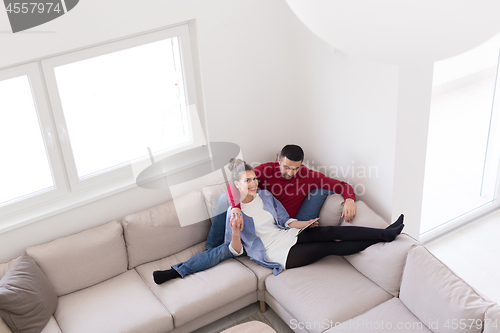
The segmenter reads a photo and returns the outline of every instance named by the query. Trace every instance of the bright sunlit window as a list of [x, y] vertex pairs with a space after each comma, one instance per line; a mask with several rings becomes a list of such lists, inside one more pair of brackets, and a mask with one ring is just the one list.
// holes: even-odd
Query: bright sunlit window
[[[0, 178], [0, 218], [8, 216], [7, 221], [18, 212], [31, 208], [44, 210], [42, 214], [47, 213], [44, 204], [48, 202], [55, 207], [54, 211], [74, 206], [134, 186], [137, 161], [154, 160], [205, 144], [203, 130], [199, 122], [194, 66], [188, 23], [180, 26], [155, 31], [41, 59], [0, 71], [0, 152], [2, 159]], [[3, 218], [0, 229], [9, 223]]]
[[28, 77], [22, 76], [0, 81], [0, 135], [2, 163], [0, 178], [1, 189], [0, 194], [0, 205], [15, 200], [54, 188], [54, 184], [46, 151], [43, 140], [42, 133]]
[[469, 51], [455, 57], [436, 62], [434, 66], [433, 93], [431, 104], [422, 214], [421, 235], [445, 226], [448, 222], [466, 218], [496, 205], [500, 152], [500, 104], [498, 100], [500, 88], [498, 83], [500, 44], [500, 34], [487, 42]]
[[154, 151], [171, 148], [190, 140], [187, 119], [178, 38], [174, 37], [164, 40], [61, 66], [54, 68], [65, 121], [79, 179], [101, 171], [115, 167], [147, 154], [147, 147], [152, 147]]

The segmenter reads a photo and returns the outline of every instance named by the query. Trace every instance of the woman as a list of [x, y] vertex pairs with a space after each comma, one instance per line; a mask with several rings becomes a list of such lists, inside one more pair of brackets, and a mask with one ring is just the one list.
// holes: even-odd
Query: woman
[[[314, 262], [328, 255], [349, 255], [359, 252], [376, 243], [393, 241], [401, 232], [404, 226], [403, 221], [403, 215], [395, 222], [385, 229], [350, 226], [334, 226], [318, 227], [319, 222], [314, 219], [309, 221], [299, 221], [291, 218], [278, 200], [269, 192], [265, 190], [258, 190], [258, 181], [252, 167], [241, 160], [231, 159], [229, 168], [232, 172], [231, 180], [239, 191], [243, 215], [243, 223], [239, 222], [229, 209], [227, 214], [225, 238], [231, 252], [236, 255], [241, 255], [244, 248], [251, 259], [268, 268], [272, 268], [275, 275], [279, 273], [285, 268], [293, 268], [303, 266]], [[307, 227], [312, 222], [311, 226], [299, 233], [301, 229]]]

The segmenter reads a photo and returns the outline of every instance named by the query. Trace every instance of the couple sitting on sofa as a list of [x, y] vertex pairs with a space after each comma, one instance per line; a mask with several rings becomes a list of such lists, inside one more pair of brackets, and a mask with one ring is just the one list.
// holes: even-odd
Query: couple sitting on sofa
[[[243, 161], [232, 159], [229, 166], [232, 173], [231, 184], [226, 195], [221, 195], [215, 211], [212, 225], [206, 245], [207, 251], [197, 254], [187, 261], [173, 266], [169, 270], [153, 272], [155, 283], [160, 284], [173, 278], [182, 277], [210, 268], [227, 259], [243, 254], [244, 249], [250, 258], [265, 267], [272, 268], [275, 275], [285, 268], [298, 267], [312, 263], [328, 255], [347, 255], [356, 253], [375, 243], [394, 240], [403, 228], [403, 215], [386, 229], [346, 226], [318, 227], [317, 217], [324, 201], [329, 194], [341, 193], [345, 200], [342, 215], [348, 223], [354, 217], [356, 210], [354, 201], [355, 197], [351, 186], [344, 182], [329, 178], [302, 165], [304, 154], [301, 148], [295, 145], [287, 145], [280, 152], [278, 162], [261, 164], [254, 169]], [[232, 211], [228, 206], [228, 200], [231, 205]], [[300, 230], [309, 225], [308, 229]]]

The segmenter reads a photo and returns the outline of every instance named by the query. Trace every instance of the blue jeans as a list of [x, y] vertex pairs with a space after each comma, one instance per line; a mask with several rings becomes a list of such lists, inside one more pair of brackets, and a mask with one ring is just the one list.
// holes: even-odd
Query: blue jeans
[[174, 265], [172, 268], [176, 270], [181, 276], [183, 278], [188, 275], [211, 268], [219, 263], [224, 261], [235, 256], [230, 252], [227, 244], [222, 244], [217, 247], [197, 254], [189, 259], [188, 261]]
[[219, 198], [218, 202], [215, 209], [211, 227], [205, 246], [207, 250], [194, 256], [185, 262], [172, 266], [181, 276], [183, 278], [188, 275], [208, 269], [234, 256], [229, 250], [228, 245], [224, 244], [226, 217], [227, 209], [230, 207], [225, 192]]
[[335, 193], [335, 192], [329, 190], [323, 189], [312, 189], [302, 203], [300, 208], [295, 217], [298, 221], [305, 221], [319, 217], [319, 214], [324, 202], [328, 196]]
[[[211, 268], [219, 263], [228, 259], [234, 257], [227, 246], [224, 242], [226, 218], [226, 214], [229, 204], [225, 193], [220, 196], [217, 206], [215, 209], [211, 228], [205, 246], [207, 250], [196, 255], [187, 261], [172, 266], [183, 278], [188, 275]], [[296, 216], [298, 220], [303, 221], [312, 219], [318, 217], [322, 206], [328, 195], [333, 194], [334, 192], [322, 189], [315, 189], [310, 192], [302, 204]]]
[[205, 248], [209, 250], [215, 248], [224, 243], [225, 231], [226, 219], [226, 215], [227, 211], [230, 206], [225, 192], [219, 198], [218, 202], [214, 211], [214, 215], [212, 220], [212, 224], [208, 235], [206, 245], [205, 243]]

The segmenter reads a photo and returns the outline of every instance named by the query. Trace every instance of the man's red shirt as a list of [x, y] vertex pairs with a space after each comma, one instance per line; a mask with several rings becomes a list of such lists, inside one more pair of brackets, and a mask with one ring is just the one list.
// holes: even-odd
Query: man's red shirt
[[[268, 162], [260, 165], [254, 168], [257, 177], [259, 181], [259, 188], [267, 190], [273, 194], [283, 205], [290, 217], [295, 217], [299, 209], [307, 195], [311, 190], [318, 188], [326, 189], [342, 195], [346, 199], [351, 199], [355, 200], [354, 190], [348, 183], [330, 178], [319, 172], [308, 169], [305, 165], [301, 165], [298, 171], [294, 177], [288, 180], [284, 178], [277, 162]], [[232, 208], [240, 208], [239, 193], [234, 186], [228, 186], [228, 200]]]

